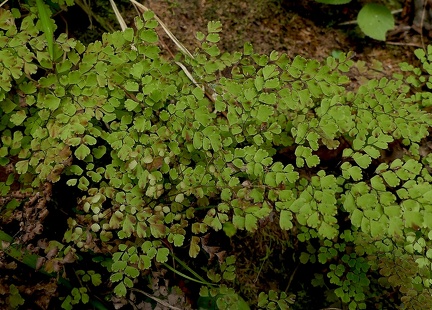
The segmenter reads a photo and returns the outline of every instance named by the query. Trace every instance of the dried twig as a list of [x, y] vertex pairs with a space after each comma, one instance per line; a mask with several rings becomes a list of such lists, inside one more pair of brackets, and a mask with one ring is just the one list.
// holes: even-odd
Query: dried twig
[[292, 273], [290, 277], [289, 281], [285, 290], [285, 292], [288, 292], [290, 286], [294, 278], [295, 274], [299, 267], [299, 264], [298, 264]]
[[126, 23], [120, 13], [114, 1], [113, 0], [109, 0], [114, 12], [117, 19], [119, 23], [122, 30], [123, 31], [125, 31], [127, 27]]
[[426, 6], [428, 2], [429, 1], [423, 0], [423, 7], [421, 20], [420, 27], [420, 33], [422, 48], [425, 52], [426, 50], [424, 41], [423, 32], [424, 22], [426, 11]]
[[410, 46], [422, 48], [424, 47], [420, 44], [418, 43], [408, 43], [398, 42], [386, 41], [385, 43], [390, 45], [403, 46]]

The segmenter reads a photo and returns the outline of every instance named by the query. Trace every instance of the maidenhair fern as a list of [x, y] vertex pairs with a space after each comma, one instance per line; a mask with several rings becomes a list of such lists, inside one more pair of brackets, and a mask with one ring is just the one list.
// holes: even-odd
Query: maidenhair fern
[[[179, 255], [186, 249], [191, 259], [203, 252], [202, 235], [212, 231], [222, 231], [231, 238], [241, 231], [257, 232], [265, 219], [277, 219], [281, 228], [290, 231], [302, 245], [295, 255], [301, 263], [327, 266], [325, 274], [317, 274], [311, 280], [314, 285], [329, 288], [329, 299], [338, 298], [351, 309], [365, 309], [367, 304], [379, 299], [370, 285], [381, 285], [383, 292], [398, 292], [401, 307], [415, 304], [430, 305], [430, 268], [432, 229], [431, 156], [422, 149], [432, 124], [431, 115], [420, 108], [430, 105], [430, 95], [416, 87], [430, 84], [419, 69], [404, 65], [404, 69], [413, 73], [407, 78], [400, 76], [372, 80], [355, 90], [348, 90], [350, 79], [345, 75], [354, 63], [350, 55], [329, 58], [323, 63], [297, 56], [293, 59], [275, 51], [268, 55], [254, 53], [252, 46], [246, 43], [242, 52], [222, 53], [217, 45], [221, 23], [209, 22], [207, 34], [197, 33], [199, 47], [192, 57], [178, 55], [175, 61], [167, 60], [158, 45], [157, 24], [152, 12], [146, 12], [143, 19], [135, 19], [136, 29], [104, 35], [102, 39], [86, 46], [61, 34], [55, 41], [52, 61], [32, 14], [22, 19], [18, 30], [11, 12], [0, 9], [0, 99], [1, 165], [12, 163], [24, 191], [38, 191], [43, 184], [64, 181], [81, 193], [75, 211], [71, 211], [63, 241], [79, 252], [103, 253], [111, 257], [103, 262], [115, 294], [123, 298], [148, 271], [169, 263], [170, 254]], [[217, 306], [224, 308], [244, 302], [235, 290], [226, 288], [236, 280], [235, 256], [221, 257], [218, 268], [207, 270], [208, 280], [202, 289], [203, 298], [219, 296]], [[294, 302], [293, 295], [271, 291], [259, 294], [257, 307], [288, 309]], [[64, 301], [68, 306], [89, 300], [86, 287], [77, 287]], [[81, 275], [100, 284], [102, 274], [95, 278], [93, 270], [81, 270]], [[428, 73], [431, 53], [417, 52]], [[11, 181], [0, 182], [1, 194], [9, 196]], [[9, 211], [7, 206], [0, 209], [2, 215]], [[193, 80], [183, 69], [192, 72]]]

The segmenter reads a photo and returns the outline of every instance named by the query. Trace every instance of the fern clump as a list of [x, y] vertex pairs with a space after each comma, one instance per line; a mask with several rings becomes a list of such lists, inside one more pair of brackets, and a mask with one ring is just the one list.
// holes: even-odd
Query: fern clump
[[[421, 70], [404, 65], [411, 75], [373, 80], [351, 91], [347, 73], [353, 64], [351, 56], [330, 57], [323, 63], [298, 56], [292, 59], [275, 51], [268, 55], [255, 54], [251, 45], [245, 44], [243, 52], [223, 53], [218, 48], [220, 22], [210, 22], [206, 34], [197, 33], [199, 47], [192, 57], [177, 55], [174, 61], [163, 58], [155, 28], [159, 25], [150, 11], [135, 20], [136, 28], [104, 35], [102, 39], [86, 46], [61, 34], [55, 41], [52, 59], [32, 13], [21, 20], [18, 30], [12, 12], [0, 9], [0, 64], [3, 73], [0, 82], [1, 165], [13, 167], [12, 177], [0, 183], [4, 203], [0, 213], [11, 218], [19, 212], [26, 199], [12, 191], [13, 180], [19, 182], [21, 192], [31, 195], [51, 185], [66, 184], [80, 193], [76, 205], [70, 210], [62, 242], [67, 246], [56, 254], [62, 264], [80, 264], [80, 276], [95, 287], [104, 282], [112, 284], [112, 295], [124, 297], [148, 280], [142, 276], [161, 269], [179, 272], [171, 266], [173, 258], [184, 270], [179, 274], [201, 284], [201, 295], [222, 308], [248, 305], [239, 295], [242, 289], [236, 271], [236, 253], [225, 256], [204, 242], [205, 235], [221, 233], [232, 239], [242, 232], [258, 235], [261, 226], [274, 221], [297, 241], [293, 251], [293, 262], [322, 267], [323, 273], [317, 273], [306, 282], [326, 288], [327, 300], [321, 306], [339, 301], [353, 309], [366, 309], [367, 305], [384, 303], [386, 293], [395, 296], [394, 303], [402, 307], [430, 304], [430, 247], [432, 232], [430, 153], [425, 147], [432, 123], [431, 114], [422, 108], [429, 105], [429, 93], [418, 88], [426, 82]], [[254, 306], [267, 309], [296, 307], [294, 295], [282, 291], [261, 292]], [[76, 286], [64, 300], [64, 308], [90, 300], [88, 287]], [[80, 260], [79, 252], [94, 259], [88, 271]], [[429, 54], [417, 52], [427, 72]], [[199, 257], [218, 257], [218, 263], [202, 263]]]

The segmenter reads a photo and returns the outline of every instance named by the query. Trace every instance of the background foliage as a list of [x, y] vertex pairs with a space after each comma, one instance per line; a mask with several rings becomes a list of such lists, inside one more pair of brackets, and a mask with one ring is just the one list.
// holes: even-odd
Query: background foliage
[[[389, 8], [395, 4], [394, 1], [384, 1], [384, 4], [376, 3], [368, 3], [364, 4], [358, 13], [356, 21], [362, 32], [366, 35], [374, 39], [384, 41], [386, 40], [386, 35], [387, 31], [391, 30], [395, 27], [395, 23], [393, 15]], [[333, 5], [342, 5], [347, 4], [351, 2], [351, 0], [316, 0], [316, 2]]]
[[[429, 82], [431, 50], [415, 52], [424, 68], [401, 64], [407, 74], [369, 81], [355, 90], [346, 74], [354, 64], [349, 55], [330, 57], [323, 63], [273, 52], [269, 55], [256, 54], [248, 43], [240, 53], [221, 53], [217, 45], [222, 27], [218, 22], [210, 22], [206, 33], [196, 33], [200, 46], [191, 57], [180, 55], [168, 61], [158, 45], [157, 22], [150, 11], [135, 21], [136, 29], [104, 34], [102, 39], [86, 46], [63, 34], [56, 37], [51, 48], [44, 27], [34, 13], [21, 17], [18, 11], [0, 9], [0, 36], [1, 164], [8, 177], [0, 182], [2, 197], [2, 248], [5, 253], [48, 274], [57, 274], [66, 288], [57, 290], [65, 309], [88, 303], [101, 308], [106, 301], [124, 305], [127, 301], [191, 306], [184, 296], [193, 297], [193, 307], [245, 309], [249, 307], [268, 309], [302, 308], [313, 299], [309, 282], [323, 293], [320, 306], [338, 303], [351, 309], [390, 305], [394, 307], [417, 309], [432, 304], [430, 288], [431, 196], [430, 154], [427, 141], [431, 124]], [[261, 277], [261, 271], [278, 273], [279, 287], [263, 292], [243, 281], [242, 268]], [[266, 256], [259, 265], [239, 255], [240, 241], [253, 236], [257, 247], [266, 246]], [[17, 307], [25, 303], [17, 286], [6, 281], [9, 303]], [[65, 221], [54, 228], [58, 235], [50, 234], [49, 214], [58, 212]], [[200, 298], [186, 290], [198, 283]], [[168, 271], [175, 280], [166, 284]], [[279, 268], [275, 258], [286, 261]]]

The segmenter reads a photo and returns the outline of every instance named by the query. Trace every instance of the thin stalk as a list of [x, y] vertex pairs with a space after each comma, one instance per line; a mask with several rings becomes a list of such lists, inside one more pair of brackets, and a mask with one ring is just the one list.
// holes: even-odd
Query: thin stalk
[[172, 253], [170, 251], [170, 254], [181, 266], [187, 270], [192, 274], [198, 279], [203, 282], [208, 282], [203, 278], [201, 276], [188, 266], [181, 260]]
[[191, 281], [206, 285], [210, 286], [214, 286], [214, 284], [208, 283], [210, 282], [202, 281], [198, 280], [187, 275], [175, 269], [169, 265], [165, 263], [162, 263], [164, 266], [173, 272]]

